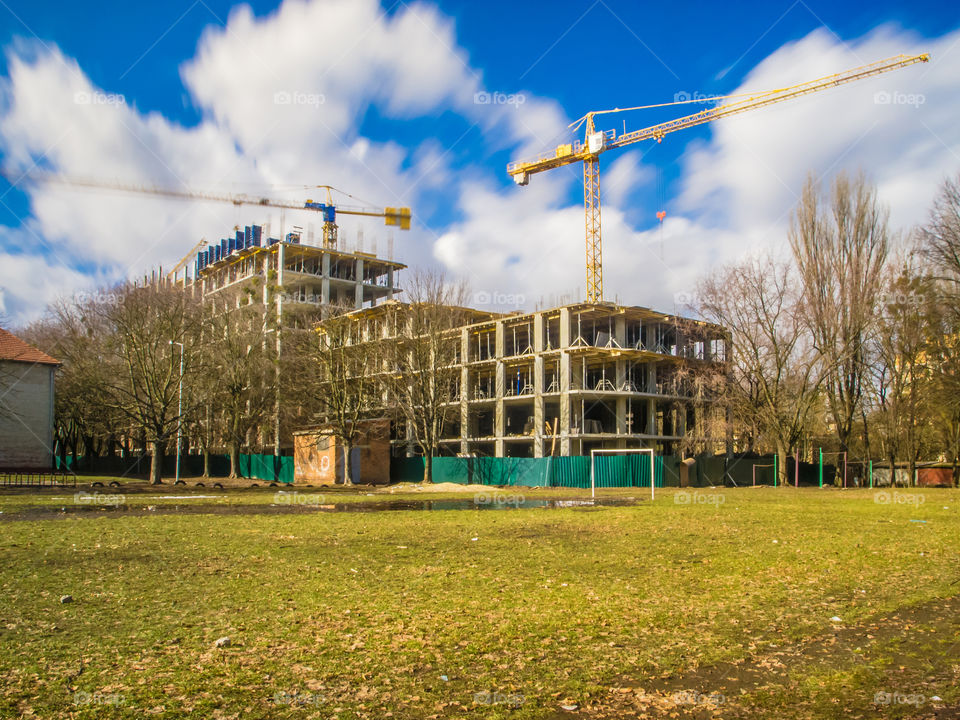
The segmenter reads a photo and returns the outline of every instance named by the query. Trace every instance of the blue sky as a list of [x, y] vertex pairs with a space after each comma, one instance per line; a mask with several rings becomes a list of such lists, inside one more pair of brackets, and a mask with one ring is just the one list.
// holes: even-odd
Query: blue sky
[[[372, 221], [363, 225], [364, 243], [412, 265], [438, 265], [468, 280], [479, 298], [500, 298], [504, 310], [583, 297], [582, 193], [577, 166], [534, 177], [528, 188], [514, 188], [504, 164], [571, 139], [565, 125], [590, 110], [672, 101], [679, 93], [710, 95], [780, 86], [825, 75], [901, 52], [931, 51], [933, 62], [781, 106], [669, 136], [662, 145], [642, 144], [602, 156], [606, 298], [672, 310], [695, 291], [696, 278], [718, 264], [764, 248], [782, 252], [789, 213], [805, 176], [864, 171], [877, 183], [899, 229], [921, 222], [941, 178], [960, 171], [960, 131], [953, 120], [960, 109], [960, 6], [939, 2], [794, 2], [645, 4], [607, 0], [547, 3], [454, 2], [384, 3], [368, 0], [268, 3], [44, 3], [0, 0], [0, 164], [20, 171], [37, 164], [71, 175], [142, 184], [267, 193], [304, 200], [303, 185], [329, 183], [375, 205], [410, 204], [416, 217], [413, 231], [392, 237]], [[200, 238], [227, 236], [235, 223], [268, 222], [276, 235], [281, 219], [262, 212], [29, 184], [14, 188], [0, 180], [0, 314], [15, 325], [36, 318], [52, 300], [171, 265]], [[603, 127], [633, 130], [687, 112], [683, 107], [610, 116]], [[356, 244], [361, 225], [345, 218], [342, 225], [346, 242]], [[278, 105], [277, 93], [291, 93], [302, 102]], [[511, 102], [485, 104], [476, 100], [497, 93]], [[315, 218], [284, 217], [286, 225], [314, 223]], [[877, 102], [878, 92], [902, 101]], [[655, 212], [668, 212], [661, 228]]]

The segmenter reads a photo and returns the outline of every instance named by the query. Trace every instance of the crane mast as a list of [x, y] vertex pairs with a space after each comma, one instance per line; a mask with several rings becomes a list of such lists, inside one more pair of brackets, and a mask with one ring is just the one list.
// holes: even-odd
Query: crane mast
[[708, 123], [716, 120], [817, 92], [929, 60], [929, 54], [915, 55], [899, 55], [832, 75], [791, 86], [748, 95], [726, 96], [730, 98], [739, 98], [715, 107], [639, 130], [624, 133], [617, 137], [615, 131], [597, 131], [594, 118], [598, 115], [637, 110], [644, 107], [591, 111], [570, 126], [575, 129], [582, 124], [584, 128], [584, 140], [558, 146], [553, 152], [539, 155], [535, 158], [509, 163], [506, 170], [518, 185], [527, 185], [531, 175], [577, 162], [583, 163], [586, 252], [586, 279], [587, 301], [592, 303], [603, 302], [602, 276], [601, 217], [599, 155], [608, 150], [624, 147], [644, 140], [653, 139], [660, 143], [666, 134]]

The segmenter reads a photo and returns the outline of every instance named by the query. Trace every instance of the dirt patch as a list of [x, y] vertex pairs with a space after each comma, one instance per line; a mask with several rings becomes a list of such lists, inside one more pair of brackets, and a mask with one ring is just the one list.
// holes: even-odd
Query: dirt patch
[[[615, 718], [688, 718], [692, 719], [778, 717], [885, 717], [937, 719], [960, 718], [960, 704], [954, 691], [960, 678], [960, 595], [903, 609], [850, 627], [839, 624], [831, 631], [798, 643], [767, 644], [766, 650], [734, 663], [693, 668], [643, 679], [623, 677], [603, 697], [574, 713], [558, 712], [550, 720], [581, 718], [611, 720]], [[852, 672], [866, 679], [860, 689], [845, 686], [846, 693], [828, 689], [830, 708], [824, 715], [822, 678], [834, 673]]]
[[491, 486], [476, 484], [461, 484], [445, 482], [446, 483], [432, 483], [428, 484], [418, 483], [399, 483], [383, 488], [378, 488], [375, 492], [392, 494], [395, 493], [415, 493], [419, 492], [434, 493], [471, 493], [490, 492]]
[[601, 506], [629, 506], [637, 503], [627, 499], [612, 499], [579, 501], [564, 499], [539, 498], [509, 503], [470, 499], [426, 500], [400, 500], [355, 502], [330, 502], [330, 498], [310, 502], [310, 496], [305, 496], [306, 502], [292, 500], [288, 503], [262, 504], [227, 504], [193, 503], [186, 505], [167, 503], [155, 505], [96, 505], [30, 506], [0, 514], [0, 523], [4, 522], [77, 518], [111, 518], [158, 515], [191, 515], [204, 514], [225, 516], [238, 515], [272, 515], [326, 513], [367, 513], [397, 511], [422, 511], [544, 509], [570, 508], [581, 511], [601, 510]]

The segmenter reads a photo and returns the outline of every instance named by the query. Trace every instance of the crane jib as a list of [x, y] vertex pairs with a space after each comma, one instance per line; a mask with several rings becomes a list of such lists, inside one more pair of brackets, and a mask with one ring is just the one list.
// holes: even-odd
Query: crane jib
[[929, 54], [899, 55], [839, 73], [798, 84], [749, 95], [730, 95], [719, 98], [733, 101], [643, 129], [616, 136], [614, 131], [596, 131], [593, 120], [595, 115], [657, 107], [661, 105], [589, 112], [579, 121], [571, 125], [575, 129], [586, 122], [584, 142], [577, 141], [557, 146], [553, 152], [542, 153], [538, 157], [508, 163], [507, 171], [518, 185], [527, 185], [532, 174], [580, 162], [584, 162], [584, 199], [587, 255], [586, 270], [587, 302], [602, 302], [602, 281], [599, 177], [598, 155], [608, 150], [622, 147], [648, 139], [656, 139], [659, 143], [666, 134], [708, 123], [723, 118], [874, 76], [929, 60]]

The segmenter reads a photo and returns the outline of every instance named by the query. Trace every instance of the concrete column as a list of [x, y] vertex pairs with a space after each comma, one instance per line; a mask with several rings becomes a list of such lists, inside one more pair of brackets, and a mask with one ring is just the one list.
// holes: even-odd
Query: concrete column
[[324, 306], [330, 305], [330, 254], [324, 253], [321, 259], [321, 301]]
[[[269, 252], [264, 254], [263, 259], [263, 275], [264, 281], [262, 291], [262, 302], [265, 307], [268, 303], [269, 299], [270, 285], [269, 281], [270, 259], [271, 255]], [[206, 280], [204, 280], [204, 291], [206, 291]]]
[[[277, 281], [279, 289], [276, 300], [277, 325], [276, 340], [276, 356], [279, 361], [282, 354], [282, 320], [284, 285], [285, 243], [280, 242], [278, 246], [277, 256]], [[276, 370], [275, 407], [274, 424], [274, 456], [281, 456], [281, 428], [280, 417], [281, 413], [280, 390], [282, 381], [281, 372], [281, 363], [277, 362]]]
[[470, 435], [469, 420], [469, 398], [470, 374], [468, 365], [469, 359], [469, 334], [467, 328], [462, 328], [460, 341], [461, 345], [460, 353], [461, 357], [460, 396], [460, 424], [461, 428], [460, 439], [460, 453], [465, 454], [470, 452], [468, 439]]
[[533, 451], [534, 457], [543, 457], [544, 451], [544, 427], [545, 423], [543, 394], [544, 388], [544, 359], [542, 354], [544, 342], [544, 319], [542, 313], [537, 313], [534, 317], [533, 329], [534, 335], [532, 345], [534, 352], [534, 443]]
[[388, 290], [387, 299], [393, 299], [394, 295], [394, 272], [393, 268], [389, 268], [387, 272], [387, 286]]
[[[616, 398], [616, 432], [621, 435], [627, 432], [626, 414], [627, 410], [627, 398], [621, 396]], [[617, 358], [615, 368], [615, 376], [614, 385], [618, 390], [623, 387], [626, 380], [626, 361], [622, 358]]]
[[613, 339], [622, 347], [626, 347], [626, 320], [625, 315], [621, 314], [616, 316], [614, 322], [614, 334]]
[[570, 396], [571, 380], [571, 361], [568, 349], [571, 341], [570, 322], [571, 324], [570, 312], [568, 308], [560, 308], [560, 332], [559, 345], [561, 349], [559, 386], [560, 392], [560, 456], [567, 456], [571, 455], [571, 400]]
[[501, 321], [496, 323], [495, 348], [496, 367], [495, 372], [496, 399], [495, 408], [495, 424], [496, 444], [495, 455], [499, 457], [504, 457], [504, 443], [503, 438], [505, 431], [504, 405], [503, 400], [505, 392], [505, 366], [503, 361], [504, 345], [504, 323]]
[[357, 258], [355, 266], [355, 278], [356, 282], [355, 287], [355, 308], [360, 309], [363, 305], [363, 286], [364, 260], [361, 258]]

